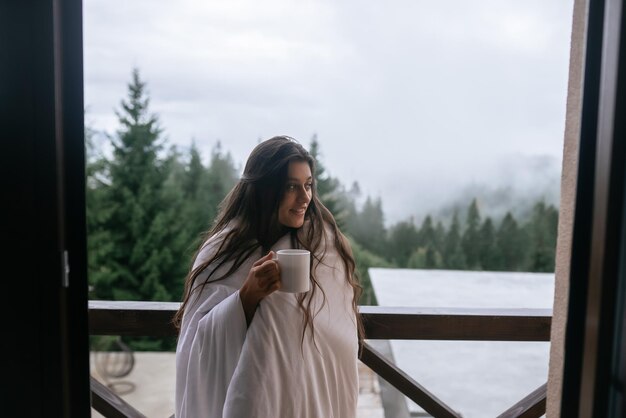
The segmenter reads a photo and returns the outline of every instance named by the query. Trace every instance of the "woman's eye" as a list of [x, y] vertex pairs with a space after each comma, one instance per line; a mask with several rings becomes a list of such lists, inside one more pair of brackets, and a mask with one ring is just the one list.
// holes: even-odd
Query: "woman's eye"
[[295, 192], [301, 188], [302, 187], [304, 187], [305, 191], [310, 191], [312, 188], [312, 183], [307, 183], [303, 185], [295, 184], [288, 184], [286, 187], [286, 191], [289, 192]]

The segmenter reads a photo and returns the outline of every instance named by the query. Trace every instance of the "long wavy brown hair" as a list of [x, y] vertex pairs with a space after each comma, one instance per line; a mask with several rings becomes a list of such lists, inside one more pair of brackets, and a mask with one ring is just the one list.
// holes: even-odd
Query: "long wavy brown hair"
[[[312, 196], [305, 215], [305, 228], [289, 228], [278, 222], [278, 208], [286, 189], [289, 162], [307, 162], [315, 179], [315, 161], [305, 148], [294, 139], [286, 136], [277, 136], [262, 142], [255, 147], [248, 158], [242, 177], [221, 203], [218, 214], [212, 227], [205, 235], [205, 240], [219, 233], [224, 233], [225, 237], [213, 256], [190, 271], [186, 277], [182, 304], [173, 319], [174, 325], [180, 330], [184, 313], [194, 293], [199, 292], [209, 283], [224, 279], [234, 273], [259, 247], [264, 255], [283, 235], [290, 234], [292, 247], [308, 249], [311, 253], [311, 267], [323, 262], [327, 246], [331, 241], [326, 226], [332, 231], [332, 242], [341, 258], [346, 272], [346, 280], [353, 290], [352, 306], [356, 322], [359, 342], [363, 342], [364, 332], [357, 304], [362, 291], [355, 268], [355, 261], [347, 239], [340, 231], [332, 214], [321, 202], [317, 196], [315, 180], [313, 180]], [[314, 326], [313, 319], [317, 312], [312, 312], [311, 303], [316, 292], [321, 291], [325, 303], [326, 297], [315, 276], [315, 269], [311, 268], [311, 291], [298, 295], [298, 303], [302, 311], [305, 325], [301, 336], [304, 342], [306, 328], [310, 327], [314, 339]], [[201, 283], [195, 283], [199, 274], [214, 262], [216, 264], [207, 278]], [[228, 263], [232, 263], [224, 274], [213, 274]], [[201, 245], [194, 258], [201, 249]]]

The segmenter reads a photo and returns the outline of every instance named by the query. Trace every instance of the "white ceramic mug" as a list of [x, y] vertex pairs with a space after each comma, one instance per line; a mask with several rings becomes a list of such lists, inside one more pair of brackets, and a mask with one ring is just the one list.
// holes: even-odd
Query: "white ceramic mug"
[[280, 267], [281, 281], [281, 292], [298, 293], [307, 292], [310, 288], [310, 253], [308, 250], [294, 249], [285, 249], [276, 251], [276, 257]]

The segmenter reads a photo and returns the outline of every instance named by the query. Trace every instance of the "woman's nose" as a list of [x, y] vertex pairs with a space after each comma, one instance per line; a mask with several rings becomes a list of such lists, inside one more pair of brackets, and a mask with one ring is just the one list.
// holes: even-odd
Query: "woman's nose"
[[310, 200], [310, 196], [307, 190], [303, 187], [304, 188], [300, 188], [298, 195], [298, 200], [299, 202], [308, 203]]

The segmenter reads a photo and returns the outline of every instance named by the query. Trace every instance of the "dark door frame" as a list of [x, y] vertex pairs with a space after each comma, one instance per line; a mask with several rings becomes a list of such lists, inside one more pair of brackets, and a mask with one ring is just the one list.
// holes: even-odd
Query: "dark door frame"
[[0, 178], [3, 194], [3, 219], [2, 236], [5, 246], [2, 281], [5, 306], [3, 356], [3, 379], [8, 386], [2, 404], [3, 416], [36, 417], [90, 417], [89, 362], [86, 257], [82, 15], [82, 0], [0, 1]]
[[609, 397], [617, 383], [613, 377], [616, 370], [612, 354], [617, 343], [615, 329], [617, 316], [616, 303], [620, 279], [624, 280], [620, 270], [626, 248], [622, 238], [624, 211], [626, 116], [625, 32], [622, 17], [623, 0], [590, 0], [588, 6], [579, 161], [571, 260], [569, 304], [566, 331], [561, 416], [585, 418], [609, 416]]

